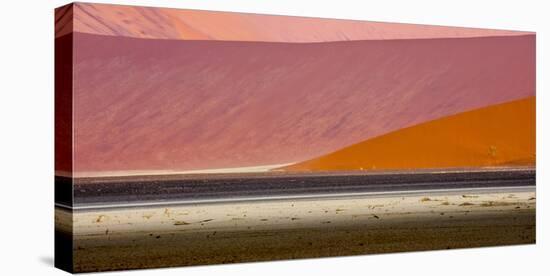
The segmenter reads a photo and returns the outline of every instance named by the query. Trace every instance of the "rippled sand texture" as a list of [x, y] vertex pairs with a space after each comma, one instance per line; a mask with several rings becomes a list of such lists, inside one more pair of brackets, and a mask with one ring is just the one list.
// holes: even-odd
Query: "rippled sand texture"
[[[325, 200], [273, 201], [225, 204], [178, 206], [169, 206], [161, 208], [135, 209], [78, 212], [74, 214], [75, 264], [76, 271], [89, 271], [252, 261], [406, 251], [533, 243], [535, 239], [535, 192], [521, 192], [481, 194], [438, 194], [429, 196], [369, 197], [360, 197]], [[57, 210], [58, 220], [67, 219], [62, 216], [63, 211]]]

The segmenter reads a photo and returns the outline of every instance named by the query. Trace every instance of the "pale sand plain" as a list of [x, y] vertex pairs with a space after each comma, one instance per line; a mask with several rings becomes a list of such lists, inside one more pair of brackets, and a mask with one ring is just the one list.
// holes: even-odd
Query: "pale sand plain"
[[535, 188], [528, 189], [469, 194], [458, 191], [426, 195], [382, 196], [363, 196], [327, 199], [281, 200], [171, 206], [162, 207], [94, 210], [74, 212], [72, 222], [68, 212], [61, 209], [56, 209], [56, 223], [61, 231], [74, 231], [75, 272], [223, 263], [378, 253], [535, 243]]
[[82, 178], [103, 177], [137, 176], [154, 176], [177, 175], [195, 175], [218, 174], [252, 173], [264, 173], [284, 167], [293, 165], [295, 163], [286, 163], [284, 164], [275, 164], [256, 166], [239, 167], [229, 168], [221, 168], [197, 170], [184, 170], [180, 171], [176, 170], [136, 170], [114, 171], [88, 172], [74, 172], [56, 171], [56, 176], [61, 176]]

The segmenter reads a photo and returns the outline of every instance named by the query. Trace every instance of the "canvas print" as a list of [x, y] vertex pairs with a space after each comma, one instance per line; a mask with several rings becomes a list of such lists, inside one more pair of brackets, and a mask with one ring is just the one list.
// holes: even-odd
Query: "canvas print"
[[83, 3], [74, 3], [55, 9], [55, 266], [71, 272], [85, 272], [274, 260], [535, 243], [536, 194], [535, 189], [536, 140], [535, 135], [535, 33], [529, 32], [194, 10]]

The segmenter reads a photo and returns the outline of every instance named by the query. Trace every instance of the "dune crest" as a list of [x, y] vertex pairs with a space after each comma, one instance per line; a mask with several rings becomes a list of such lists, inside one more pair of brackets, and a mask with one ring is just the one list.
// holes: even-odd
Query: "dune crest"
[[[56, 18], [59, 22], [56, 26], [56, 38], [72, 31], [93, 34], [151, 39], [206, 40], [283, 42], [316, 42], [362, 40], [437, 38], [524, 35], [530, 32], [425, 25], [334, 19], [268, 15], [260, 14], [181, 9], [141, 7], [132, 6], [85, 3], [75, 3], [59, 9]], [[69, 8], [71, 13], [65, 13]]]
[[534, 165], [536, 141], [535, 134], [535, 96], [524, 99], [491, 106], [470, 111], [424, 123], [396, 131], [355, 144], [324, 156], [300, 163], [282, 168], [287, 171], [321, 171], [344, 170], [403, 169], [430, 168], [494, 166], [503, 165]]

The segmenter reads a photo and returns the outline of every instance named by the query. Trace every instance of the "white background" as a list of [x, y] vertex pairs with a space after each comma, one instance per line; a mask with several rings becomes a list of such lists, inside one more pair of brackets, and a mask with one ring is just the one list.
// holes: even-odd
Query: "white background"
[[[548, 199], [550, 191], [549, 182], [549, 124], [548, 63], [550, 12], [544, 1], [452, 1], [432, 0], [348, 1], [344, 0], [324, 1], [273, 0], [269, 1], [217, 1], [213, 0], [181, 1], [101, 1], [96, 2], [219, 10], [384, 21], [524, 30], [537, 32], [537, 137], [538, 144], [537, 199], [537, 245], [377, 255], [226, 265], [117, 272], [107, 275], [216, 275], [301, 275], [305, 274], [332, 275], [399, 274], [446, 275], [538, 275], [549, 272], [550, 249]], [[53, 76], [53, 9], [68, 2], [50, 0], [22, 1], [2, 1], [0, 5], [0, 113], [0, 275], [59, 275], [65, 273], [53, 268]]]

